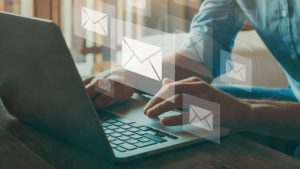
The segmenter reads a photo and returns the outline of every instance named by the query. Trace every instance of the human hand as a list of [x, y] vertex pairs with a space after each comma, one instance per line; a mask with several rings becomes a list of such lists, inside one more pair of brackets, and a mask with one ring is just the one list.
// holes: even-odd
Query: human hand
[[[116, 74], [113, 74], [108, 77], [110, 78], [104, 78], [100, 76], [92, 77], [88, 78], [82, 82], [84, 83], [84, 84], [88, 94], [92, 100], [96, 108], [102, 108], [107, 107], [115, 103], [122, 102], [127, 100], [130, 99], [134, 92], [134, 89], [121, 83], [119, 83], [124, 77], [120, 75]], [[110, 89], [106, 90], [100, 87], [102, 83], [108, 83]]]
[[[148, 117], [152, 118], [156, 118], [160, 115], [172, 110], [180, 108], [183, 108], [183, 95], [186, 94], [220, 104], [220, 118], [221, 125], [231, 128], [233, 130], [240, 130], [244, 128], [245, 122], [247, 120], [247, 116], [249, 112], [250, 106], [240, 100], [218, 90], [195, 76], [190, 78], [175, 82], [169, 79], [165, 79], [163, 83], [163, 87], [161, 89], [148, 103], [145, 108], [144, 112]], [[167, 117], [161, 119], [161, 122], [163, 125], [170, 126], [182, 125], [184, 123], [183, 118], [183, 114]], [[166, 97], [167, 94], [175, 87], [175, 94]]]

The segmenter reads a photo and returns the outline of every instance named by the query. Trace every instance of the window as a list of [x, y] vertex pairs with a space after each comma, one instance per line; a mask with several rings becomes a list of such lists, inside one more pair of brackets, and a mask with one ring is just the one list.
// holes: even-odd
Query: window
[[[105, 70], [109, 67], [107, 63], [102, 62], [110, 58], [102, 52], [106, 49], [99, 43], [93, 43], [86, 40], [86, 38], [79, 37], [74, 34], [74, 11], [73, 7], [76, 0], [0, 0], [0, 11], [4, 11], [19, 14], [25, 16], [32, 16], [52, 20], [61, 27], [61, 29], [79, 70], [83, 76], [87, 76], [93, 73]], [[95, 5], [97, 1], [108, 3], [116, 7], [116, 15], [118, 19], [128, 22], [146, 26], [166, 32], [173, 32], [175, 27], [184, 31], [188, 31], [189, 25], [193, 15], [197, 12], [198, 9], [190, 7], [187, 3], [192, 3], [188, 2], [175, 0], [147, 0], [147, 5], [151, 6], [150, 10], [143, 14], [135, 9], [131, 9], [130, 5], [128, 5], [128, 1], [118, 0], [83, 0], [85, 4], [91, 6]], [[122, 33], [130, 34], [137, 38], [145, 36], [145, 32], [136, 29], [129, 25], [118, 25], [118, 37], [122, 37]], [[200, 6], [201, 0], [197, 1], [193, 1], [193, 3], [198, 3], [191, 6]], [[97, 35], [85, 35], [88, 36], [94, 36], [96, 40], [101, 41]]]

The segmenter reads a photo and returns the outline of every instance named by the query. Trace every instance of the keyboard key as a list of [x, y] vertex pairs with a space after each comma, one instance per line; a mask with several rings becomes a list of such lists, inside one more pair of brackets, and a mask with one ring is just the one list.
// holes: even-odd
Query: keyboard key
[[162, 132], [158, 132], [154, 134], [159, 137], [166, 137], [168, 135]]
[[124, 148], [128, 150], [133, 150], [137, 148], [133, 145], [126, 143], [118, 145], [121, 146], [123, 148]]
[[138, 141], [133, 139], [128, 139], [130, 140], [126, 140], [127, 143], [132, 144], [138, 143]]
[[136, 132], [140, 130], [140, 129], [133, 127], [127, 130], [131, 132]]
[[119, 139], [125, 141], [125, 140], [129, 140], [131, 138], [129, 137], [124, 135], [118, 138]]
[[139, 128], [145, 126], [141, 124], [135, 122], [135, 123], [130, 124], [131, 126]]
[[152, 131], [147, 131], [147, 135], [148, 134], [156, 135], [157, 132], [150, 130]]
[[168, 137], [172, 139], [177, 139], [179, 138], [173, 135], [167, 134], [167, 138]]
[[117, 121], [113, 119], [110, 119], [105, 121], [107, 123], [108, 123], [112, 124], [117, 122]]
[[119, 128], [113, 125], [106, 127], [111, 130], [114, 130]]
[[114, 144], [110, 143], [112, 144], [110, 144], [112, 148], [117, 148], [118, 146]]
[[144, 126], [140, 128], [140, 129], [144, 131], [148, 131], [152, 128], [145, 126]]
[[104, 127], [107, 127], [111, 125], [112, 124], [106, 123], [102, 123], [103, 128]]
[[119, 137], [123, 135], [121, 134], [116, 132], [109, 135], [113, 137]]
[[148, 141], [150, 142], [143, 142], [145, 143], [141, 142], [137, 143], [134, 145], [140, 148], [152, 145], [156, 144], [156, 142], [152, 141]]
[[128, 125], [122, 125], [124, 126], [119, 126], [124, 129], [128, 129], [132, 127]]
[[112, 124], [119, 127], [125, 124], [123, 123], [118, 121], [118, 122]]
[[137, 132], [134, 133], [141, 135], [149, 134], [146, 132], [141, 130]]
[[119, 145], [120, 144], [124, 143], [124, 141], [118, 140], [117, 139], [113, 141], [110, 142], [113, 144]]
[[128, 136], [135, 134], [129, 131], [127, 131], [123, 133], [123, 135]]
[[147, 142], [152, 141], [150, 139], [143, 137], [137, 140], [140, 140], [138, 141], [145, 143], [143, 142]]
[[134, 123], [134, 122], [124, 118], [117, 118], [116, 120], [123, 123], [127, 124], [131, 124]]
[[106, 134], [110, 134], [115, 132], [112, 130], [106, 129], [105, 132]]
[[129, 136], [133, 139], [137, 139], [142, 138], [142, 136], [136, 134]]
[[114, 130], [115, 132], [122, 133], [126, 131], [127, 130], [121, 129], [123, 128], [119, 128]]
[[155, 141], [159, 143], [165, 142], [168, 141], [160, 137], [154, 136], [156, 135], [147, 134], [143, 136], [154, 141]]
[[125, 149], [121, 147], [118, 147], [114, 149], [120, 152], [126, 152], [126, 149]]
[[109, 136], [107, 138], [109, 142], [116, 140], [116, 138]]

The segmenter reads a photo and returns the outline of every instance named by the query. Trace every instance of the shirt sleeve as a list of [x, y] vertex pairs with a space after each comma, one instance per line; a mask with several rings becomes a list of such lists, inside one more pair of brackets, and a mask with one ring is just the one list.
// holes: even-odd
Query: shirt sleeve
[[[200, 54], [200, 62], [206, 66], [211, 72], [214, 78], [225, 72], [220, 67], [221, 62], [220, 55], [221, 51], [226, 51], [231, 52], [234, 45], [234, 39], [246, 20], [244, 15], [235, 0], [205, 0], [202, 4], [200, 9], [193, 19], [190, 30], [189, 36], [186, 41], [184, 46], [184, 50], [187, 50], [195, 59], [199, 60], [199, 56]], [[193, 50], [191, 46], [195, 46], [195, 43], [199, 43], [198, 44], [198, 50]], [[202, 48], [201, 53], [199, 53], [199, 48], [203, 47]]]

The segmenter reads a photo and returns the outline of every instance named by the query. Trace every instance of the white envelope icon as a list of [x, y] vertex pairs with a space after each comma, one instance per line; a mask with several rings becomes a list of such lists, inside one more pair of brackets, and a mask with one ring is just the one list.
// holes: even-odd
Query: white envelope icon
[[124, 37], [122, 43], [122, 61], [121, 66], [125, 69], [144, 76], [158, 81], [162, 81], [162, 52], [161, 48], [156, 46], [128, 38]]
[[[198, 40], [190, 42], [191, 44], [188, 46], [187, 47], [188, 49], [187, 50], [191, 52], [191, 53], [195, 55], [195, 57], [198, 57], [200, 62], [204, 61], [203, 60], [203, 42], [201, 38], [200, 40]], [[184, 45], [184, 43], [186, 39], [185, 35], [183, 33], [175, 31], [176, 39], [176, 50], [183, 48], [187, 48]]]
[[237, 80], [245, 82], [246, 80], [246, 66], [242, 64], [229, 60], [227, 60], [226, 63], [226, 72], [229, 72], [226, 75]]
[[129, 4], [131, 7], [135, 7], [141, 9], [145, 9], [146, 7], [146, 0], [129, 0]]
[[84, 7], [82, 7], [81, 12], [81, 25], [84, 29], [98, 33], [102, 35], [107, 36], [108, 34], [108, 18], [107, 14], [100, 12]]
[[96, 91], [98, 91], [99, 89], [99, 92], [104, 92], [100, 90], [102, 90], [107, 91], [111, 91], [112, 87], [112, 85], [110, 81], [106, 79], [102, 79], [98, 81], [96, 87]]
[[213, 131], [213, 115], [212, 111], [207, 110], [199, 107], [198, 106], [190, 105], [189, 108], [189, 121], [191, 125], [196, 126], [209, 131]]

